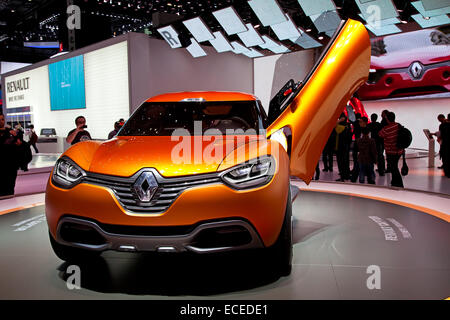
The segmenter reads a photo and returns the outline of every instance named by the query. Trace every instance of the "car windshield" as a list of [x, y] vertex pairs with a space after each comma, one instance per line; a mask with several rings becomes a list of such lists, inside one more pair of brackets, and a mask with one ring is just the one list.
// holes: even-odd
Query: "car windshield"
[[[227, 134], [227, 130], [238, 130], [232, 134], [247, 134], [246, 130], [253, 129], [256, 134], [263, 128], [263, 124], [259, 106], [257, 101], [202, 102], [192, 102], [146, 102], [138, 108], [122, 128], [117, 136], [171, 136], [172, 134], [179, 135], [199, 135], [203, 134], [212, 135], [223, 135]], [[181, 131], [176, 129], [185, 129]]]

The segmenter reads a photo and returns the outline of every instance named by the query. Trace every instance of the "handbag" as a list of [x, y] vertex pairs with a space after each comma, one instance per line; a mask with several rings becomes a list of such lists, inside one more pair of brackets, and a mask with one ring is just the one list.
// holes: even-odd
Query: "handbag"
[[401, 170], [401, 175], [403, 176], [407, 176], [409, 171], [409, 169], [406, 161], [405, 152], [404, 152], [402, 156], [403, 158], [403, 164]]

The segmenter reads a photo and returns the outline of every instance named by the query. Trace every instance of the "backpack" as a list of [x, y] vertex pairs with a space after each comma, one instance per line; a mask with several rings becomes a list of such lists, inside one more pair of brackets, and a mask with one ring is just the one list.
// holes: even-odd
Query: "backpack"
[[400, 124], [399, 123], [399, 127], [397, 141], [397, 148], [401, 149], [405, 149], [409, 147], [411, 145], [412, 139], [412, 135], [409, 129], [408, 129]]

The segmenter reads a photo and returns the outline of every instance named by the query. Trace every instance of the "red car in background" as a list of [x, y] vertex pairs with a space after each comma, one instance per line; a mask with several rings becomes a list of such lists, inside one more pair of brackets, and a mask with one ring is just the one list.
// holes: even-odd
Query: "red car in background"
[[349, 101], [345, 109], [344, 108], [344, 113], [350, 121], [355, 121], [356, 115], [356, 114], [360, 113], [361, 117], [367, 117], [370, 123], [370, 118], [365, 110], [364, 106], [360, 100], [357, 97], [353, 96]]
[[389, 98], [446, 92], [450, 92], [450, 37], [437, 29], [427, 29], [379, 38], [372, 40], [372, 47], [371, 68], [369, 78], [366, 84], [359, 89], [358, 94], [361, 100], [365, 100]]

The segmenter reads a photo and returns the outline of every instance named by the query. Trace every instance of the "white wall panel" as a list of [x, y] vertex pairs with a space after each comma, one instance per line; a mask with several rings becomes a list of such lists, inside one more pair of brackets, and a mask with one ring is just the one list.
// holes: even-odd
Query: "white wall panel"
[[[77, 116], [81, 115], [86, 118], [89, 131], [93, 139], [106, 139], [109, 132], [113, 130], [114, 122], [122, 118], [128, 119], [129, 115], [128, 75], [127, 42], [125, 41], [117, 44], [90, 52], [84, 55], [85, 82], [86, 94], [86, 109], [50, 111], [50, 104], [48, 94], [48, 73], [46, 83], [47, 100], [41, 98], [39, 104], [33, 107], [33, 119], [36, 129], [47, 128], [56, 128], [57, 135], [66, 137], [69, 131], [75, 128], [74, 120]], [[46, 90], [43, 86], [43, 92]]]
[[[5, 78], [5, 87], [3, 90], [4, 99], [3, 103], [5, 103], [7, 108], [17, 108], [30, 106], [32, 112], [36, 112], [38, 110], [43, 110], [46, 108], [50, 108], [48, 76], [48, 66], [44, 66], [32, 70], [11, 76]], [[18, 81], [22, 87], [24, 84], [24, 79], [26, 79], [26, 86], [21, 90], [17, 87], [13, 92], [9, 92], [8, 87], [10, 83]]]
[[87, 106], [85, 114], [80, 110], [87, 120], [89, 130], [93, 138], [107, 138], [108, 134], [113, 128], [114, 122], [122, 118], [128, 119], [129, 115], [129, 98], [128, 75], [128, 65], [127, 42], [126, 41], [114, 45], [85, 54], [84, 64], [85, 65], [86, 106]]

